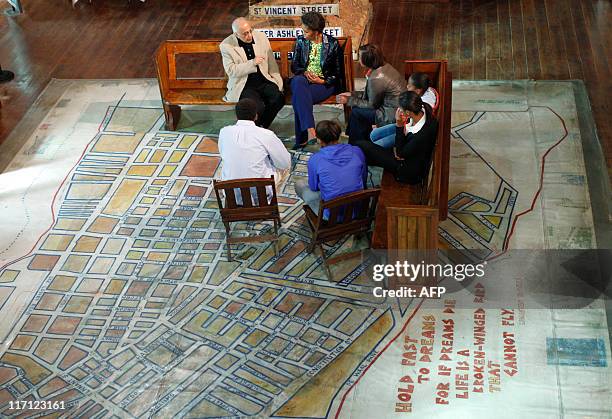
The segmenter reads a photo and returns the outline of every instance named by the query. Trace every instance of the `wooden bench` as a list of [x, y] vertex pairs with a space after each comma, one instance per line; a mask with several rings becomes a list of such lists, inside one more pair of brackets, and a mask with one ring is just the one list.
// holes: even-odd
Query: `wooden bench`
[[438, 222], [447, 219], [450, 148], [450, 138], [452, 87], [452, 76], [447, 69], [447, 60], [424, 60], [420, 61], [405, 61], [405, 73], [406, 81], [413, 72], [422, 72], [428, 74], [434, 87], [439, 91], [440, 103], [437, 111], [438, 131], [429, 174], [421, 185], [410, 185], [397, 182], [391, 173], [384, 172], [381, 183], [381, 193], [376, 215], [376, 221], [372, 244], [372, 248], [391, 249], [417, 249], [424, 250], [437, 248], [437, 238]]
[[[223, 40], [215, 39], [213, 40], [168, 40], [163, 42], [157, 50], [155, 56], [155, 62], [166, 122], [166, 129], [175, 130], [180, 119], [181, 105], [229, 105], [222, 99], [226, 92], [227, 76], [181, 77], [177, 75], [177, 61], [181, 54], [187, 55], [202, 54], [216, 54], [220, 57], [219, 43]], [[287, 105], [291, 103], [291, 95], [289, 91], [287, 81], [292, 75], [291, 71], [290, 52], [292, 56], [295, 39], [277, 39], [273, 38], [270, 42], [273, 50], [276, 54], [280, 73], [285, 83], [285, 97]], [[344, 76], [341, 81], [341, 91], [354, 91], [354, 86], [351, 37], [337, 39], [343, 51], [343, 67], [341, 71]], [[335, 104], [335, 95], [326, 100], [323, 104]], [[348, 121], [348, 107], [345, 106], [345, 121]]]

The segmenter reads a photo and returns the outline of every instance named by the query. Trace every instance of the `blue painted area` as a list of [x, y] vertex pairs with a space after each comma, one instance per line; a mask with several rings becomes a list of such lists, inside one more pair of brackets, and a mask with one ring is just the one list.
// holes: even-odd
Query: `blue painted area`
[[579, 366], [594, 367], [607, 367], [606, 347], [603, 339], [589, 338], [547, 338], [547, 364], [552, 365]]

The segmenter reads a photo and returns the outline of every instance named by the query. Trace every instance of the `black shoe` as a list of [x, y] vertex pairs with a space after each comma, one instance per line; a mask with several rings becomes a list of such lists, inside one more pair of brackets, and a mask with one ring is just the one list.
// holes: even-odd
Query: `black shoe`
[[3, 82], [7, 82], [13, 79], [14, 77], [14, 73], [10, 71], [6, 70], [0, 70], [0, 83]]
[[292, 148], [293, 151], [299, 151], [304, 149], [308, 143], [308, 142], [304, 143], [295, 143], [293, 147]]

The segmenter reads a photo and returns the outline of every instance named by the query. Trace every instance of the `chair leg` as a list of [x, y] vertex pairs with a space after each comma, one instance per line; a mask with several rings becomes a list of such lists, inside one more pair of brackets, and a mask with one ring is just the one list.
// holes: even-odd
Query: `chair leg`
[[171, 131], [175, 131], [179, 121], [181, 113], [181, 107], [177, 105], [164, 104], [163, 105], [166, 122], [166, 129]]
[[231, 246], [229, 241], [230, 235], [230, 228], [229, 223], [224, 223], [226, 231], [226, 240], [228, 256], [228, 261], [232, 262]]
[[313, 253], [315, 247], [315, 243], [313, 239], [311, 239], [311, 241], [308, 246], [307, 249], [307, 250], [309, 253]]
[[276, 239], [275, 237], [274, 244], [275, 254], [278, 258], [280, 252], [279, 245], [278, 226], [276, 218], [274, 221], [274, 227], [275, 233]]
[[319, 242], [318, 247], [321, 253], [321, 257], [323, 261], [324, 269], [326, 273], [326, 275], [329, 281], [333, 281], [333, 276], [330, 269], [326, 259], [325, 257], [325, 253], [321, 243], [320, 244]]

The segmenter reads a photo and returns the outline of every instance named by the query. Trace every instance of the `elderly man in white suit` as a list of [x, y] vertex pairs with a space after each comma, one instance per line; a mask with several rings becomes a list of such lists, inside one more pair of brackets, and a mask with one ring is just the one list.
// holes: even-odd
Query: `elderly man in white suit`
[[263, 128], [268, 128], [280, 110], [284, 105], [283, 82], [269, 42], [265, 34], [252, 29], [250, 24], [245, 18], [236, 18], [232, 24], [233, 34], [224, 39], [220, 45], [224, 69], [228, 76], [227, 92], [223, 100], [230, 102], [237, 102], [241, 99], [248, 98], [253, 99], [257, 104], [258, 117], [256, 123]]

